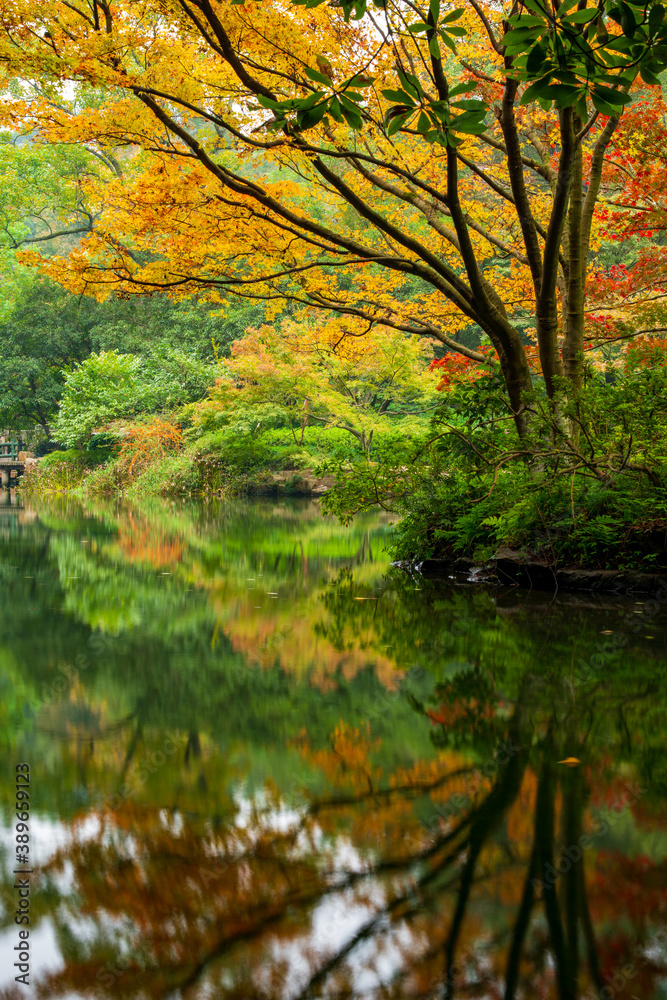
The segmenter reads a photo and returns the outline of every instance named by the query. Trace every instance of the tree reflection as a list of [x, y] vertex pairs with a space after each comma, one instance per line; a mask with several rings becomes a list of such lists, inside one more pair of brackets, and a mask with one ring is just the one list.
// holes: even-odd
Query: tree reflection
[[[620, 627], [628, 608], [609, 602], [426, 585], [387, 571], [366, 528], [343, 541], [314, 518], [307, 522], [309, 545], [296, 545], [297, 523], [268, 520], [265, 534], [241, 512], [225, 532], [167, 513], [151, 535], [139, 514], [132, 524], [83, 520], [21, 523], [12, 515], [0, 544], [9, 611], [0, 620], [0, 667], [12, 693], [2, 704], [6, 757], [31, 752], [41, 808], [61, 820], [68, 834], [35, 880], [34, 927], [49, 919], [58, 936], [63, 967], [39, 979], [36, 995], [250, 1000], [389, 1000], [657, 998], [666, 963], [667, 868], [664, 661], [640, 635], [595, 671], [579, 671], [579, 661], [594, 662], [602, 631]], [[292, 595], [258, 611], [255, 584], [262, 573], [263, 589]], [[1, 802], [10, 814], [11, 788], [5, 784]]]
[[[177, 761], [182, 770], [197, 769], [197, 790], [186, 809], [128, 799], [73, 821], [68, 845], [57, 851], [43, 873], [66, 965], [40, 982], [38, 995], [52, 998], [73, 990], [84, 995], [169, 997], [290, 998], [446, 998], [613, 997], [624, 982], [629, 996], [654, 997], [665, 970], [664, 951], [654, 938], [666, 909], [664, 866], [614, 845], [612, 817], [627, 830], [647, 829], [647, 793], [640, 773], [626, 762], [614, 771], [612, 755], [595, 741], [602, 715], [633, 703], [644, 708], [655, 694], [644, 687], [605, 690], [604, 708], [598, 708], [601, 691], [572, 693], [552, 686], [549, 710], [534, 701], [534, 678], [527, 678], [508, 718], [498, 711], [495, 753], [482, 760], [473, 750], [444, 746], [443, 730], [456, 742], [456, 727], [468, 724], [461, 712], [442, 721], [446, 704], [416, 716], [416, 725], [429, 725], [442, 746], [436, 759], [386, 773], [376, 764], [378, 747], [368, 726], [338, 725], [325, 745], [315, 746], [305, 731], [294, 743], [301, 757], [327, 777], [328, 794], [309, 796], [282, 793], [269, 782], [261, 794], [246, 798], [240, 784], [224, 812], [207, 809], [208, 786], [222, 778], [203, 752], [199, 732], [190, 731]], [[651, 890], [651, 908], [630, 905], [638, 876]], [[454, 705], [461, 690], [452, 684], [436, 693]], [[582, 762], [571, 769], [557, 762], [568, 755]], [[61, 880], [68, 869], [73, 876], [66, 892]], [[605, 821], [599, 806], [606, 799], [610, 810]], [[627, 718], [623, 739], [634, 740]]]

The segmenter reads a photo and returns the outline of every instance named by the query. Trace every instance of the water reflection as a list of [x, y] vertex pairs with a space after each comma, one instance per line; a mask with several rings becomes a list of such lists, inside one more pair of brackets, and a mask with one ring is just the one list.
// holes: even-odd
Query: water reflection
[[[390, 571], [385, 551], [387, 524], [371, 517], [347, 530], [321, 519], [315, 505], [259, 505], [236, 509], [83, 510], [65, 505], [36, 513], [15, 508], [0, 514], [2, 753], [7, 775], [19, 759], [31, 761], [38, 870], [33, 883], [31, 938], [48, 926], [58, 949], [47, 970], [33, 952], [36, 997], [330, 998], [523, 998], [661, 998], [667, 967], [664, 725], [665, 603], [541, 595], [420, 583]], [[3, 895], [4, 958], [16, 942], [10, 855], [14, 787], [2, 786], [6, 885]], [[26, 995], [6, 973], [5, 998]]]

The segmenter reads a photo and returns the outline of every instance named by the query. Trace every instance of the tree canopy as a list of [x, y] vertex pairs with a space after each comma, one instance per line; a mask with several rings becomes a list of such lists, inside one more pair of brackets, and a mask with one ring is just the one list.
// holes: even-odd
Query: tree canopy
[[26, 3], [5, 6], [2, 59], [8, 77], [24, 80], [28, 71], [42, 81], [36, 90], [17, 85], [3, 112], [7, 127], [32, 132], [41, 142], [78, 144], [103, 157], [109, 149], [122, 167], [102, 182], [89, 176], [76, 183], [100, 207], [92, 232], [64, 259], [50, 258], [49, 271], [77, 289], [166, 290], [180, 295], [204, 288], [214, 298], [224, 291], [347, 314], [361, 324], [427, 335], [478, 362], [486, 359], [460, 335], [470, 325], [489, 336], [500, 364], [518, 428], [525, 434], [533, 368], [540, 370], [549, 397], [564, 380], [575, 392], [581, 386], [586, 329], [585, 290], [590, 253], [598, 246], [604, 220], [596, 209], [607, 182], [603, 168], [624, 108], [639, 89], [655, 86], [666, 59], [664, 8], [653, 1], [633, 3], [493, 5], [470, 0], [460, 9], [434, 0], [428, 8], [402, 2], [342, 4], [181, 0], [79, 7], [53, 0], [36, 8]]

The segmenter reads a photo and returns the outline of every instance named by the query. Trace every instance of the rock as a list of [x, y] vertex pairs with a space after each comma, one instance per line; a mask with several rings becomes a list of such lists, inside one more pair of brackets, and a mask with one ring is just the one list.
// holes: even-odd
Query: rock
[[250, 484], [251, 492], [257, 495], [321, 496], [329, 491], [335, 481], [333, 476], [316, 477], [311, 470], [285, 470], [280, 472], [270, 473], [259, 473]]
[[517, 584], [528, 588], [553, 590], [557, 589], [556, 572], [545, 561], [533, 559], [525, 554], [503, 546], [497, 550], [491, 564], [495, 569], [497, 581], [504, 584]]
[[650, 594], [667, 593], [667, 573], [645, 573], [638, 571], [584, 569], [576, 568], [558, 568], [524, 553], [501, 546], [490, 561], [484, 565], [477, 565], [466, 559], [427, 559], [417, 565], [405, 565], [401, 567], [432, 579], [443, 579], [464, 576], [467, 583], [492, 582], [507, 586], [517, 586], [543, 592], [572, 591], [614, 595], [632, 593]]

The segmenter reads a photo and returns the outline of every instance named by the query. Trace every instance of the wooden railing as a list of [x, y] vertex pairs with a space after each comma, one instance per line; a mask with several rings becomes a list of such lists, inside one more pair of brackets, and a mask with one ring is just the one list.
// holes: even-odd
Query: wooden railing
[[8, 459], [18, 461], [19, 452], [22, 448], [21, 443], [14, 441], [9, 442], [0, 442], [0, 459]]

